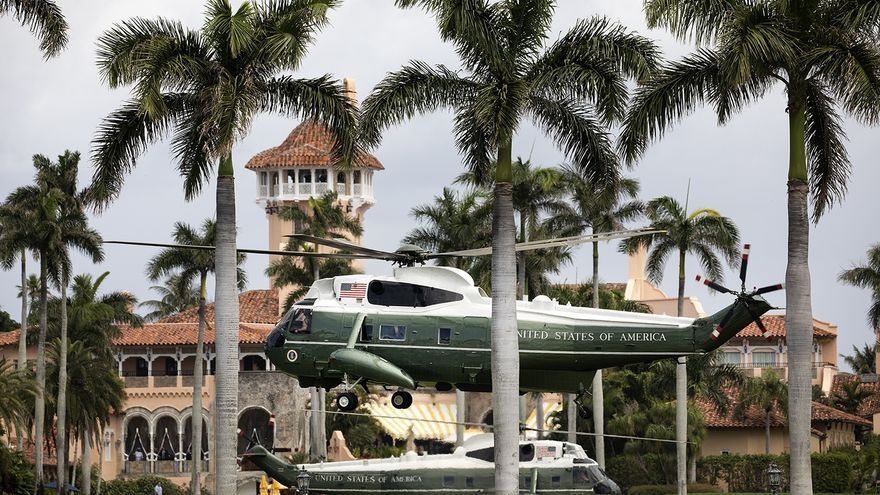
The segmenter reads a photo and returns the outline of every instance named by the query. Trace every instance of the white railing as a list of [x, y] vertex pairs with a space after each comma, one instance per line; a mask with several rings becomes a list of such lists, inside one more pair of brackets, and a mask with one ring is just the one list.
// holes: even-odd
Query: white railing
[[283, 184], [283, 194], [287, 195], [291, 195], [296, 194], [296, 184], [292, 183], [287, 183]]
[[312, 193], [312, 184], [310, 183], [302, 183], [298, 184], [298, 191], [300, 195], [311, 195]]
[[259, 192], [259, 196], [262, 197], [267, 197], [268, 195], [268, 185], [260, 185], [258, 190]]
[[362, 196], [363, 194], [363, 184], [353, 184], [353, 188], [352, 195], [355, 196]]
[[336, 186], [336, 193], [341, 196], [346, 194], [346, 185], [343, 183], [337, 183]]
[[314, 194], [317, 195], [321, 195], [328, 191], [329, 189], [329, 184], [327, 183], [317, 182], [319, 183], [315, 183], [315, 187]]

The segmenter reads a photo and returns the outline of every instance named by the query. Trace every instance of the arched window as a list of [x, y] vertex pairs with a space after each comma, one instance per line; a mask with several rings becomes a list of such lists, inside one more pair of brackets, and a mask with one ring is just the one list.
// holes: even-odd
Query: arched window
[[[273, 417], [265, 409], [258, 407], [251, 407], [246, 409], [240, 414], [238, 422], [238, 428], [240, 432], [238, 438], [237, 453], [239, 457], [249, 449], [255, 445], [261, 445], [271, 450], [274, 443], [274, 424]], [[256, 470], [260, 469], [248, 461], [241, 462], [241, 471]]]

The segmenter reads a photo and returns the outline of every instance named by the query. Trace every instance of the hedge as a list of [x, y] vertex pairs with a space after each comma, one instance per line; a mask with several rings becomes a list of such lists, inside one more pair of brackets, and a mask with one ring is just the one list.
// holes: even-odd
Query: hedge
[[[666, 484], [668, 485], [639, 485], [631, 487], [628, 491], [628, 495], [671, 495], [677, 493], [677, 485]], [[687, 493], [720, 493], [721, 489], [716, 486], [705, 484], [688, 484]]]
[[[788, 492], [789, 455], [762, 455], [733, 455], [704, 457], [698, 463], [698, 478], [714, 485], [726, 481], [729, 492], [764, 492], [768, 490], [767, 469], [771, 463], [776, 463], [781, 471], [781, 491]], [[859, 457], [855, 452], [812, 453], [813, 491], [819, 493], [842, 493], [859, 489], [862, 482], [862, 476], [857, 469]]]

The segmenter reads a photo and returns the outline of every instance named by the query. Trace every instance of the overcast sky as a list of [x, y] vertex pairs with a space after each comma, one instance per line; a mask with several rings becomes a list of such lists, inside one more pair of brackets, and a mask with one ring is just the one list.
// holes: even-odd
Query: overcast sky
[[[127, 89], [110, 91], [100, 81], [95, 64], [95, 39], [116, 22], [135, 16], [176, 18], [193, 29], [201, 26], [203, 2], [174, 0], [59, 1], [70, 25], [70, 46], [59, 56], [44, 63], [36, 38], [10, 18], [0, 18], [0, 95], [0, 197], [33, 180], [32, 155], [40, 153], [55, 158], [66, 149], [82, 151], [80, 185], [87, 185], [92, 174], [89, 156], [90, 142], [100, 121], [129, 95]], [[709, 207], [735, 219], [745, 240], [752, 243], [749, 285], [763, 285], [784, 281], [786, 258], [787, 121], [783, 92], [778, 91], [746, 110], [725, 127], [719, 127], [710, 111], [701, 111], [684, 119], [660, 142], [653, 144], [631, 174], [641, 180], [643, 199], [671, 194], [683, 202], [687, 184], [691, 180], [690, 209]], [[877, 212], [876, 188], [880, 182], [880, 130], [845, 122], [854, 169], [846, 199], [810, 230], [813, 316], [839, 325], [839, 348], [842, 353], [873, 338], [865, 319], [870, 293], [836, 282], [839, 271], [863, 260], [870, 245], [880, 241], [880, 217]], [[413, 59], [459, 67], [454, 52], [438, 38], [433, 21], [421, 11], [396, 9], [392, 0], [348, 0], [331, 15], [331, 25], [320, 34], [297, 76], [312, 77], [327, 73], [355, 79], [361, 100], [386, 73]], [[387, 132], [381, 147], [374, 152], [387, 169], [374, 177], [376, 205], [366, 214], [364, 244], [392, 251], [407, 232], [416, 226], [408, 211], [428, 201], [463, 170], [452, 141], [450, 114], [438, 113], [414, 119]], [[141, 157], [112, 208], [90, 220], [106, 239], [169, 241], [172, 224], [181, 220], [195, 225], [214, 215], [214, 183], [192, 202], [186, 202], [166, 144], [158, 144]], [[263, 248], [268, 244], [264, 212], [255, 203], [255, 175], [242, 167], [253, 154], [279, 144], [299, 122], [273, 116], [260, 116], [248, 136], [235, 147], [237, 209], [240, 246]], [[638, 0], [559, 0], [551, 40], [571, 27], [577, 19], [602, 14], [656, 40], [668, 58], [679, 58], [693, 48], [674, 42], [666, 32], [647, 30]], [[155, 298], [144, 275], [144, 264], [156, 252], [148, 248], [106, 246], [106, 261], [97, 267], [77, 257], [75, 273], [110, 271], [104, 290], [128, 290], [142, 300]], [[564, 160], [550, 141], [532, 127], [525, 124], [514, 140], [514, 156], [530, 157], [535, 165], [554, 166]], [[17, 299], [18, 270], [0, 273], [0, 307], [19, 320], [21, 304]], [[606, 281], [626, 281], [627, 260], [608, 244], [602, 246], [601, 278]], [[697, 296], [710, 313], [730, 303], [730, 296], [710, 295], [691, 278], [699, 271], [694, 259], [689, 261], [687, 294]], [[569, 282], [587, 280], [591, 267], [588, 248], [580, 248], [558, 279]], [[267, 288], [265, 258], [253, 255], [246, 264], [251, 288]], [[670, 261], [662, 287], [668, 294], [676, 294], [675, 265]], [[390, 273], [391, 268], [380, 262], [366, 264], [369, 272]], [[773, 305], [784, 306], [784, 295], [779, 291], [768, 298]], [[28, 271], [36, 274], [37, 264], [32, 261]], [[732, 271], [727, 280], [735, 287]]]

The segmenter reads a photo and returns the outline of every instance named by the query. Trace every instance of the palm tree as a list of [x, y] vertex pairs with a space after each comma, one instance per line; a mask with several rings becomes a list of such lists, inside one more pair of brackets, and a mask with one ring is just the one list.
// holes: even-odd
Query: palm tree
[[[639, 184], [636, 179], [622, 178], [612, 183], [597, 183], [586, 178], [575, 167], [565, 165], [562, 172], [563, 182], [570, 193], [572, 204], [563, 203], [554, 209], [550, 222], [559, 230], [562, 236], [584, 235], [591, 231], [593, 234], [622, 230], [627, 222], [634, 220], [644, 214], [644, 204], [636, 199], [639, 191]], [[593, 396], [593, 413], [596, 448], [596, 459], [600, 466], [605, 467], [604, 439], [603, 435], [604, 427], [602, 370], [597, 370], [592, 384]], [[599, 242], [592, 242], [593, 276], [592, 307], [599, 308]], [[574, 396], [569, 396], [568, 400], [572, 401]]]
[[172, 132], [172, 149], [184, 181], [185, 198], [192, 199], [210, 177], [217, 161], [217, 211], [215, 321], [217, 343], [217, 424], [215, 454], [215, 495], [231, 495], [235, 490], [235, 467], [238, 372], [237, 347], [238, 303], [236, 291], [236, 231], [232, 150], [235, 143], [246, 135], [255, 116], [263, 111], [315, 120], [328, 126], [334, 138], [333, 156], [345, 164], [357, 156], [354, 134], [356, 108], [338, 81], [326, 76], [303, 80], [281, 73], [298, 68], [317, 32], [327, 23], [326, 12], [337, 5], [339, 0], [286, 0], [259, 2], [244, 1], [235, 11], [228, 0], [208, 0], [204, 25], [200, 31], [189, 30], [177, 21], [165, 19], [151, 20], [137, 18], [122, 22], [99, 37], [98, 64], [102, 76], [111, 88], [134, 84], [131, 100], [105, 118], [94, 141], [95, 183], [91, 194], [105, 207], [120, 191], [125, 177], [146, 147]]
[[68, 25], [59, 7], [51, 0], [1, 0], [0, 5], [0, 16], [11, 15], [20, 23], [29, 28], [31, 32], [40, 38], [40, 48], [47, 59], [56, 55], [66, 46], [68, 39], [67, 33]]
[[743, 417], [751, 406], [755, 406], [764, 414], [765, 424], [765, 453], [770, 454], [770, 430], [772, 415], [775, 409], [782, 410], [789, 399], [789, 386], [771, 369], [763, 369], [760, 377], [746, 379], [739, 392], [738, 402], [733, 411], [734, 415], [738, 417]]
[[[0, 266], [4, 269], [11, 269], [17, 256], [20, 260], [21, 288], [28, 288], [27, 265], [27, 250], [22, 241], [29, 226], [26, 210], [13, 208], [9, 205], [2, 205], [0, 209], [0, 254]], [[18, 371], [26, 368], [26, 353], [28, 310], [28, 290], [20, 289], [19, 296], [21, 300], [21, 320], [17, 366]], [[19, 441], [22, 435], [18, 435]]]
[[[525, 242], [536, 239], [530, 236], [540, 225], [540, 215], [559, 204], [563, 191], [561, 184], [561, 177], [557, 169], [548, 167], [532, 167], [530, 160], [523, 161], [519, 156], [511, 165], [512, 173], [512, 199], [513, 209], [519, 219], [519, 234], [517, 242]], [[483, 189], [490, 196], [495, 175], [496, 175], [494, 162], [488, 170], [470, 170], [460, 175], [455, 181]], [[517, 266], [517, 300], [527, 293], [526, 275], [527, 258], [530, 253], [523, 251], [518, 253]]]
[[0, 396], [4, 397], [0, 404], [0, 423], [6, 426], [15, 425], [22, 430], [29, 417], [27, 410], [30, 403], [30, 398], [36, 395], [37, 391], [36, 383], [27, 370], [13, 369], [12, 364], [7, 361], [5, 357], [0, 357]]
[[[458, 192], [445, 186], [440, 195], [434, 197], [432, 202], [414, 207], [409, 215], [423, 225], [412, 230], [404, 237], [403, 242], [414, 244], [432, 252], [444, 252], [483, 247], [482, 240], [489, 238], [491, 234], [491, 204], [486, 201], [486, 195], [483, 191], [474, 189], [464, 192]], [[470, 273], [481, 287], [489, 290], [489, 270], [482, 257], [441, 257], [436, 260], [438, 265], [454, 267]]]
[[141, 306], [152, 310], [143, 317], [147, 321], [155, 321], [193, 307], [198, 307], [200, 295], [199, 289], [193, 286], [193, 280], [182, 277], [177, 273], [166, 277], [164, 284], [151, 286], [152, 290], [159, 293], [162, 298], [155, 300], [148, 300], [139, 304]]
[[861, 349], [854, 345], [852, 347], [854, 355], [848, 356], [841, 355], [846, 363], [852, 368], [853, 372], [860, 374], [876, 374], [876, 366], [877, 344], [871, 345], [866, 343]]
[[493, 224], [491, 344], [496, 461], [496, 490], [503, 494], [517, 491], [518, 461], [518, 413], [507, 405], [517, 403], [519, 376], [518, 347], [515, 310], [515, 231], [512, 200], [512, 139], [520, 123], [527, 117], [545, 131], [588, 176], [599, 181], [613, 180], [618, 174], [616, 158], [604, 127], [622, 116], [627, 98], [625, 77], [645, 78], [656, 65], [657, 53], [653, 43], [601, 18], [582, 21], [544, 50], [555, 6], [553, 1], [513, 0], [505, 2], [440, 0], [396, 0], [399, 7], [421, 7], [435, 16], [442, 39], [453, 44], [461, 60], [464, 72], [416, 61], [385, 77], [363, 104], [361, 136], [367, 145], [378, 145], [383, 130], [413, 116], [445, 107], [454, 110], [456, 143], [470, 171], [487, 171], [492, 157], [495, 161]]
[[875, 244], [867, 251], [868, 259], [867, 264], [861, 265], [856, 265], [849, 269], [841, 272], [838, 276], [838, 280], [847, 284], [861, 288], [869, 288], [872, 292], [872, 302], [867, 314], [868, 322], [872, 329], [880, 329], [880, 244]]
[[840, 388], [835, 390], [830, 399], [834, 407], [852, 414], [857, 414], [861, 405], [865, 400], [873, 395], [873, 390], [866, 387], [862, 387], [861, 380], [857, 379], [842, 382]]
[[668, 64], [637, 92], [622, 131], [619, 146], [629, 161], [643, 153], [649, 141], [660, 137], [670, 126], [702, 103], [712, 104], [722, 124], [743, 107], [771, 93], [772, 86], [781, 83], [786, 92], [789, 127], [788, 200], [788, 265], [786, 275], [786, 324], [789, 348], [790, 423], [791, 490], [799, 495], [811, 492], [810, 455], [811, 346], [812, 326], [808, 256], [808, 194], [811, 198], [813, 220], [817, 222], [825, 211], [843, 198], [851, 167], [844, 144], [846, 140], [838, 108], [866, 124], [876, 124], [880, 119], [880, 31], [880, 7], [873, 2], [824, 0], [807, 2], [763, 1], [693, 2], [689, 1], [647, 0], [645, 7], [650, 27], [664, 26], [680, 39], [697, 41], [703, 48], [679, 61]]
[[[198, 312], [199, 316], [196, 353], [193, 372], [192, 443], [192, 459], [191, 488], [194, 495], [201, 494], [200, 466], [202, 439], [202, 388], [205, 332], [206, 323], [207, 276], [215, 271], [215, 250], [190, 249], [183, 247], [174, 247], [165, 249], [151, 259], [147, 266], [147, 276], [154, 281], [169, 275], [178, 277], [178, 283], [189, 286], [197, 277], [199, 281]], [[172, 235], [175, 243], [184, 246], [209, 246], [214, 244], [217, 232], [216, 223], [210, 218], [203, 222], [200, 232], [183, 222], [175, 223]], [[247, 280], [245, 271], [238, 266], [238, 288], [243, 291]], [[244, 262], [245, 256], [239, 253], [237, 261], [239, 265]]]
[[[75, 172], [79, 154], [67, 152], [60, 156], [57, 165], [42, 155], [34, 155], [34, 165], [37, 170], [35, 184], [18, 188], [9, 195], [6, 202], [10, 207], [29, 212], [30, 226], [15, 242], [39, 253], [40, 263], [40, 328], [37, 352], [36, 375], [39, 388], [35, 403], [35, 464], [37, 489], [42, 491], [42, 455], [43, 429], [45, 417], [45, 347], [48, 322], [48, 283], [50, 279], [62, 289], [62, 301], [66, 300], [67, 275], [70, 271], [69, 246], [75, 247], [96, 262], [102, 261], [101, 239], [97, 232], [88, 227], [86, 217], [78, 200], [71, 192], [71, 176], [75, 187]], [[66, 331], [66, 304], [61, 304], [61, 321], [62, 336]], [[63, 469], [63, 459], [59, 458], [59, 474]], [[59, 424], [64, 425], [63, 410], [59, 418]]]
[[[650, 200], [645, 209], [651, 228], [664, 231], [662, 233], [626, 239], [621, 245], [622, 250], [632, 253], [641, 248], [651, 248], [646, 267], [649, 278], [658, 283], [662, 280], [664, 264], [671, 253], [678, 254], [678, 292], [677, 315], [684, 316], [685, 262], [687, 254], [697, 256], [708, 277], [720, 280], [723, 276], [721, 262], [716, 253], [720, 254], [732, 267], [737, 261], [739, 238], [738, 230], [731, 220], [710, 209], [699, 209], [689, 214], [674, 198], [666, 196]], [[686, 358], [679, 357], [676, 372], [677, 423], [678, 489], [680, 495], [686, 493], [686, 397], [687, 385]]]

